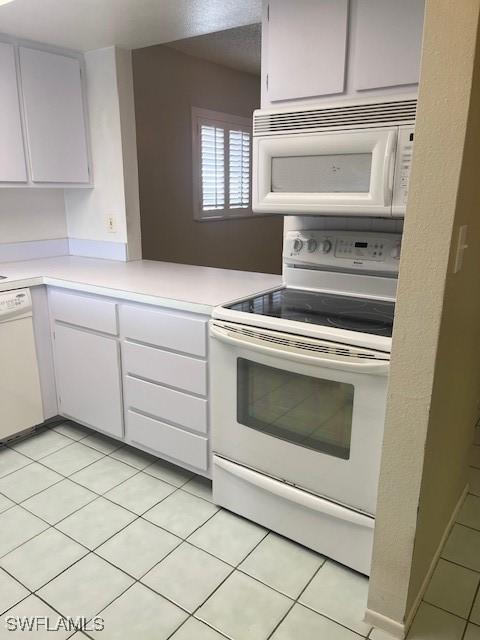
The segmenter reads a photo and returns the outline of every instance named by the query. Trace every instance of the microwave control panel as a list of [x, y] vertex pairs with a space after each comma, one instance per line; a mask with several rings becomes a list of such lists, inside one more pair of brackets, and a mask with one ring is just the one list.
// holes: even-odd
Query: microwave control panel
[[394, 180], [392, 211], [392, 216], [404, 216], [407, 202], [411, 164], [413, 152], [414, 134], [414, 126], [401, 126], [399, 129], [397, 145]]
[[288, 232], [285, 239], [284, 254], [284, 261], [287, 266], [316, 268], [318, 269], [394, 273], [398, 272], [401, 247], [401, 234], [393, 233], [379, 233], [359, 231], [302, 230]]

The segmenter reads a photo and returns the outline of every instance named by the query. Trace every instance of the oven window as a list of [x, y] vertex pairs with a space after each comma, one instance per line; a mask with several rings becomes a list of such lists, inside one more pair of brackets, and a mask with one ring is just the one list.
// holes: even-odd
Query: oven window
[[272, 192], [301, 193], [368, 193], [370, 188], [372, 153], [353, 153], [351, 154], [338, 154], [284, 157], [273, 157], [271, 168], [271, 186]]
[[278, 438], [321, 452], [344, 459], [349, 459], [350, 453], [354, 389], [353, 385], [326, 379], [320, 379], [266, 366], [243, 358], [237, 358], [237, 421], [241, 424]]

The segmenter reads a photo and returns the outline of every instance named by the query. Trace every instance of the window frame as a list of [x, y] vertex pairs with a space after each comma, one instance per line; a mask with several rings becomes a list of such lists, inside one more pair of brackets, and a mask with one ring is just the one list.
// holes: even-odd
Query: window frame
[[[252, 119], [216, 111], [192, 107], [192, 168], [193, 190], [193, 212], [195, 221], [206, 221], [225, 220], [252, 216], [252, 166], [253, 156], [252, 147]], [[202, 191], [201, 146], [201, 125], [220, 127], [224, 128], [224, 138], [225, 168], [224, 182], [225, 204], [223, 209], [203, 210], [202, 203], [203, 196]], [[249, 189], [249, 202], [248, 207], [230, 207], [229, 135], [231, 130], [249, 132], [250, 138]]]

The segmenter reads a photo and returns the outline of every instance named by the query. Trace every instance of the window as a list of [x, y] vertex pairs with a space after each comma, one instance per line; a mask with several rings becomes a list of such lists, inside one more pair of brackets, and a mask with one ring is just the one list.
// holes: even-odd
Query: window
[[251, 123], [249, 119], [217, 112], [193, 108], [192, 113], [194, 217], [198, 220], [214, 220], [251, 215]]

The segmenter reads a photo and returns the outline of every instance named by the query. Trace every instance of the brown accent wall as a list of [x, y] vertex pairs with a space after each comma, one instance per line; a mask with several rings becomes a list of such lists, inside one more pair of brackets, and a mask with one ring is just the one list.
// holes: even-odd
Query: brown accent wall
[[192, 198], [192, 161], [191, 108], [196, 107], [249, 117], [260, 102], [260, 78], [184, 54], [165, 46], [160, 45], [133, 51], [133, 65], [143, 258], [223, 268], [272, 273], [281, 273], [281, 260], [283, 225], [283, 217], [256, 217], [223, 221], [199, 222], [194, 220]]

